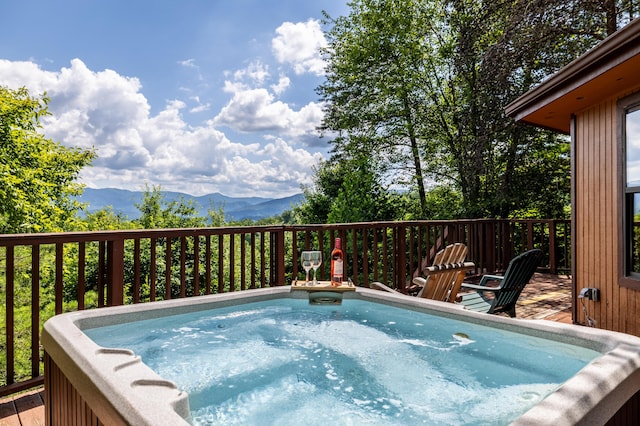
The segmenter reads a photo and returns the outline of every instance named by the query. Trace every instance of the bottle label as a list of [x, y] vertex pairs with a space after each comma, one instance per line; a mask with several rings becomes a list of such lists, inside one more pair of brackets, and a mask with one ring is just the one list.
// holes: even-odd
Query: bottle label
[[337, 276], [342, 277], [343, 273], [343, 260], [340, 258], [334, 260], [334, 276]]

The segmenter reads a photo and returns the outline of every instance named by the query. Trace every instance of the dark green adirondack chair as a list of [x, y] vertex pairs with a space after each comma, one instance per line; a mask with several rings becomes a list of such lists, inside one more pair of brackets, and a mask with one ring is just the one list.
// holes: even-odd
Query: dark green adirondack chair
[[[517, 300], [525, 286], [531, 279], [543, 256], [543, 252], [538, 249], [533, 249], [517, 256], [510, 261], [504, 276], [484, 275], [478, 285], [463, 283], [461, 290], [470, 289], [476, 290], [462, 295], [459, 303], [467, 309], [479, 312], [490, 313], [506, 312], [512, 317], [516, 316], [515, 308]], [[491, 281], [499, 281], [499, 285], [493, 287], [485, 285]]]

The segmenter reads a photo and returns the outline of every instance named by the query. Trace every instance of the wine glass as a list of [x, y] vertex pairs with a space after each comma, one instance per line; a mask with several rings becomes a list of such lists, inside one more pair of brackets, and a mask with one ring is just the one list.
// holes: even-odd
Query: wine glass
[[314, 273], [313, 284], [311, 284], [315, 286], [318, 285], [317, 276], [317, 269], [321, 266], [322, 262], [322, 252], [318, 251], [311, 251], [311, 266], [313, 269]]
[[311, 262], [312, 256], [310, 255], [314, 252], [308, 251], [302, 251], [301, 254], [301, 263], [306, 273], [306, 279], [305, 284], [309, 286], [309, 273], [312, 266], [312, 260]]

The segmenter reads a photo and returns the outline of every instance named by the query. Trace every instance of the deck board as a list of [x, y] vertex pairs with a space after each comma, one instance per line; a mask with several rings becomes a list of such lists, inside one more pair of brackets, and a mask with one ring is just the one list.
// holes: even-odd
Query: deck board
[[[567, 276], [536, 273], [531, 281], [523, 290], [516, 308], [517, 319], [542, 319], [567, 323], [572, 323], [571, 310], [571, 278]], [[45, 424], [44, 417], [43, 388], [39, 387], [30, 391], [0, 399], [0, 426], [39, 426]]]
[[45, 424], [44, 415], [43, 388], [39, 387], [31, 390], [25, 393], [18, 394], [7, 397], [0, 400], [0, 426], [39, 426]]

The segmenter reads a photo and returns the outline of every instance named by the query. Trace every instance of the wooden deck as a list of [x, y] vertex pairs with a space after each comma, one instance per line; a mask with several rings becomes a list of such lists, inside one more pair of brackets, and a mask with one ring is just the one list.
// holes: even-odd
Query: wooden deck
[[[517, 317], [523, 319], [542, 319], [567, 323], [571, 323], [571, 277], [537, 273], [521, 295], [516, 309]], [[20, 426], [45, 425], [44, 414], [43, 391], [41, 387], [27, 392], [0, 399], [0, 426]]]
[[41, 387], [29, 391], [25, 393], [13, 395], [0, 400], [0, 426], [26, 426], [45, 425], [45, 421], [43, 395], [43, 390]]

